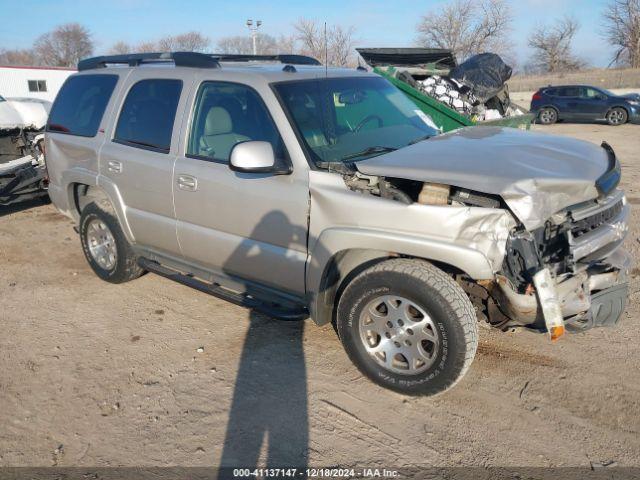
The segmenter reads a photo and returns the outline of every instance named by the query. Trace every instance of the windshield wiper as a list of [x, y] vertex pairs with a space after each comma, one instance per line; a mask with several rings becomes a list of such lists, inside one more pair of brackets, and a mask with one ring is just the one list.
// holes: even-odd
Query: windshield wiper
[[423, 136], [422, 136], [415, 139], [408, 143], [408, 145], [412, 145], [420, 142], [426, 140], [427, 140], [434, 136], [432, 134], [428, 134]]
[[390, 152], [397, 150], [398, 149], [394, 147], [384, 146], [373, 146], [365, 149], [361, 151], [349, 154], [341, 158], [341, 161], [344, 161], [370, 155], [376, 154], [380, 154]]

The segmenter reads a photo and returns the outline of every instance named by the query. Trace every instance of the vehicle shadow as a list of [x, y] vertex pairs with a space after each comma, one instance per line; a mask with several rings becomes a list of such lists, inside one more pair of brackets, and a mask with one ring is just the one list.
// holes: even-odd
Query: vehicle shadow
[[[252, 310], [249, 315], [249, 325], [244, 342], [239, 364], [222, 453], [218, 478], [231, 478], [231, 468], [256, 468], [261, 461], [260, 455], [263, 448], [266, 453], [265, 468], [290, 467], [305, 469], [308, 465], [309, 434], [306, 366], [303, 348], [304, 321], [280, 321]], [[257, 240], [272, 237], [274, 231], [288, 242], [288, 247], [306, 245], [307, 228], [292, 225], [283, 212], [274, 211], [265, 215], [249, 237], [245, 239], [227, 260], [224, 270], [233, 275], [232, 269], [247, 262], [259, 264], [262, 251], [256, 252]], [[252, 295], [254, 290], [250, 284], [245, 284], [246, 293]], [[304, 276], [304, 268], [301, 264], [300, 276]], [[273, 276], [285, 273], [274, 271]]]
[[[257, 468], [261, 450], [266, 442], [266, 467], [291, 467], [306, 468], [308, 461], [308, 415], [306, 369], [303, 350], [303, 340], [304, 322], [281, 322], [252, 311], [239, 365], [224, 443], [220, 467], [247, 468]], [[222, 475], [217, 478], [229, 478]]]

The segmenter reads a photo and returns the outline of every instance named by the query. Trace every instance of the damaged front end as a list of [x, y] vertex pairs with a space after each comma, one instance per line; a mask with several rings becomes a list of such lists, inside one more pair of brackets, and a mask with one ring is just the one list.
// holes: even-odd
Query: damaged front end
[[44, 160], [44, 134], [39, 131], [35, 131], [19, 128], [7, 130], [0, 130], [0, 207], [24, 201], [47, 196], [47, 175]]
[[[626, 306], [628, 297], [628, 276], [631, 266], [631, 256], [621, 247], [628, 230], [630, 209], [623, 192], [616, 188], [620, 179], [620, 166], [613, 151], [607, 144], [602, 144], [602, 150], [608, 158], [609, 165], [591, 185], [594, 199], [584, 201], [584, 196], [574, 195], [578, 203], [572, 204], [558, 193], [550, 194], [532, 187], [528, 190], [522, 189], [523, 182], [519, 182], [519, 196], [515, 202], [513, 196], [482, 193], [471, 189], [426, 182], [426, 177], [412, 176], [417, 180], [406, 180], [360, 173], [344, 176], [348, 188], [404, 202], [451, 208], [452, 219], [461, 206], [466, 208], [464, 216], [473, 210], [501, 210], [514, 220], [506, 235], [482, 230], [479, 223], [462, 225], [458, 231], [453, 231], [454, 241], [474, 239], [470, 246], [481, 251], [493, 265], [493, 278], [482, 279], [461, 273], [453, 273], [475, 305], [479, 318], [498, 328], [524, 327], [549, 334], [554, 340], [566, 331], [581, 332], [594, 327], [609, 327], [617, 324]], [[489, 236], [492, 242], [491, 251], [478, 239]], [[561, 182], [556, 182], [552, 191], [560, 193], [563, 189]], [[450, 229], [453, 222], [440, 223], [441, 229]], [[558, 203], [554, 211], [552, 199], [566, 204]], [[536, 210], [536, 201], [544, 207]], [[358, 170], [368, 170], [357, 163]], [[589, 185], [581, 179], [581, 185]], [[538, 217], [547, 218], [539, 222]], [[568, 185], [566, 191], [575, 185]]]
[[44, 128], [50, 106], [50, 102], [30, 99], [5, 99], [0, 96], [0, 206], [7, 205], [28, 200], [47, 196], [47, 176], [44, 158]]
[[[557, 300], [563, 324], [570, 331], [583, 331], [593, 327], [616, 325], [625, 308], [628, 296], [627, 276], [631, 266], [631, 257], [620, 247], [628, 230], [627, 223], [630, 209], [622, 191], [616, 190], [603, 198], [564, 209], [546, 222], [544, 226], [530, 232], [521, 229], [514, 231], [507, 241], [506, 254], [502, 270], [496, 275], [496, 281], [486, 285], [487, 291], [498, 306], [488, 311], [491, 323], [504, 327], [520, 325], [543, 331], [550, 331], [550, 325], [559, 326], [557, 319], [550, 318], [541, 306], [540, 289], [550, 290]], [[535, 276], [544, 269], [549, 273], [547, 281], [540, 283]]]

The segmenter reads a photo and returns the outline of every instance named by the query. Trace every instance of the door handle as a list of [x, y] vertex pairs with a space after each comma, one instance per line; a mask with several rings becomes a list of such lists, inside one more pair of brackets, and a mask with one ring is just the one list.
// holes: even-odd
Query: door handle
[[108, 161], [108, 165], [107, 167], [109, 172], [116, 173], [121, 173], [123, 168], [121, 162], [117, 161]]
[[197, 190], [197, 178], [189, 175], [184, 174], [180, 174], [178, 177], [177, 182], [179, 189], [186, 191], [191, 191], [193, 192]]

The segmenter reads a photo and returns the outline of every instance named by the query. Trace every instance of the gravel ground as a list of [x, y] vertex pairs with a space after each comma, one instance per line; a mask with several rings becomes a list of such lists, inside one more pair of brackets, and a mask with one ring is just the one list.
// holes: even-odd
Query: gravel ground
[[[71, 223], [51, 206], [31, 205], [0, 212], [0, 319], [0, 466], [191, 466], [253, 464], [329, 466], [585, 466], [615, 462], [620, 466], [640, 466], [640, 342], [637, 269], [631, 284], [631, 304], [620, 327], [567, 337], [553, 345], [543, 336], [523, 331], [504, 333], [481, 328], [479, 352], [467, 376], [451, 391], [436, 398], [409, 398], [380, 388], [363, 378], [346, 357], [331, 327], [316, 328], [311, 322], [283, 324], [151, 274], [119, 287], [102, 282], [89, 270]], [[623, 185], [632, 204], [640, 203], [640, 126], [558, 125], [542, 130], [598, 142], [607, 139], [621, 158], [624, 170]], [[639, 258], [638, 212], [634, 211], [627, 247]]]

